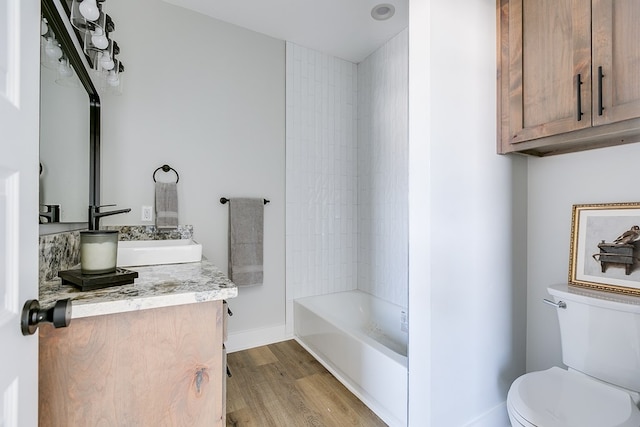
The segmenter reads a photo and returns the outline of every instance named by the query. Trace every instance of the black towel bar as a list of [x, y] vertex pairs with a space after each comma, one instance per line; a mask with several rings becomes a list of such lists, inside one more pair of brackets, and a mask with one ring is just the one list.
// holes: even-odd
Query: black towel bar
[[161, 170], [164, 172], [168, 172], [171, 170], [176, 174], [177, 180], [176, 178], [176, 183], [180, 182], [179, 181], [179, 175], [177, 171], [168, 165], [166, 164], [162, 166], [157, 168], [154, 172], [153, 175], [153, 181], [156, 182], [156, 180], [155, 176], [158, 171]]
[[[225, 204], [230, 201], [230, 199], [225, 197], [221, 197], [220, 199], [220, 203], [223, 204]], [[263, 198], [263, 202], [266, 206], [267, 203], [270, 203], [270, 200], [264, 199]]]

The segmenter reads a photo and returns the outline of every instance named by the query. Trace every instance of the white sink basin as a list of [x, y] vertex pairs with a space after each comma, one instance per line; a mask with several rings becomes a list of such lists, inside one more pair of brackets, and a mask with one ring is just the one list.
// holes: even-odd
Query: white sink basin
[[117, 263], [118, 267], [153, 265], [195, 262], [201, 261], [202, 253], [202, 245], [191, 239], [182, 239], [178, 240], [156, 240], [118, 241]]

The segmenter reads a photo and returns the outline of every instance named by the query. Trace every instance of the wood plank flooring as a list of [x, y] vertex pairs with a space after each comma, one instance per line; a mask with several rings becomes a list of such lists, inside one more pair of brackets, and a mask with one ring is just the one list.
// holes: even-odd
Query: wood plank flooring
[[290, 426], [334, 427], [339, 426], [387, 426], [375, 414], [350, 392], [304, 349], [295, 340], [291, 340], [270, 345], [228, 354], [228, 364], [233, 376], [227, 379], [227, 426], [252, 427], [273, 426], [277, 427]]

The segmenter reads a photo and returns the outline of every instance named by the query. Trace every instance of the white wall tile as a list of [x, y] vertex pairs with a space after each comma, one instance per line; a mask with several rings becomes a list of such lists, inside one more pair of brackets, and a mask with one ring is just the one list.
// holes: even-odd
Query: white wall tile
[[408, 210], [407, 195], [408, 159], [407, 108], [408, 38], [405, 30], [358, 65], [287, 42], [287, 71], [287, 221], [288, 249], [305, 252], [304, 261], [295, 256], [287, 258], [287, 289], [294, 298], [359, 288], [364, 291], [403, 306], [407, 305]]
[[357, 142], [352, 133], [357, 115], [355, 104], [343, 96], [340, 91], [353, 85], [356, 68], [354, 64], [287, 42], [287, 58], [293, 58], [294, 66], [287, 68], [286, 84], [287, 92], [293, 92], [293, 96], [287, 97], [288, 129], [293, 129], [293, 136], [287, 139], [287, 204], [286, 223], [289, 246], [287, 250], [300, 247], [301, 257], [294, 256], [287, 259], [287, 289], [294, 298], [352, 289], [356, 288], [355, 278], [357, 269], [355, 256], [347, 261], [344, 255], [356, 243], [357, 229], [353, 223], [348, 223], [342, 228], [341, 218], [347, 217], [355, 202], [343, 203], [342, 188], [355, 188], [357, 172], [356, 158], [346, 159], [339, 153], [353, 151]]
[[408, 258], [408, 111], [408, 34], [406, 29], [375, 52], [358, 65], [358, 230], [359, 234], [358, 255], [358, 288], [384, 299], [406, 307], [408, 290], [407, 262]]

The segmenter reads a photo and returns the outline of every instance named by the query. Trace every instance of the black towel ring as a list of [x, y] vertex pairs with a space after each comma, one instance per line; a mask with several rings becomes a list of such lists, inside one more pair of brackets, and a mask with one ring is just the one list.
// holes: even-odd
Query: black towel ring
[[[225, 204], [231, 200], [225, 197], [221, 197], [220, 199], [220, 203], [223, 204]], [[263, 200], [263, 204], [266, 205], [268, 203], [270, 203], [270, 200], [264, 199]]]
[[177, 180], [176, 178], [176, 183], [180, 182], [179, 181], [179, 175], [177, 171], [168, 165], [166, 164], [162, 166], [157, 168], [154, 172], [153, 175], [153, 181], [156, 182], [156, 180], [155, 176], [158, 171], [161, 170], [164, 172], [168, 172], [171, 170], [176, 174]]

